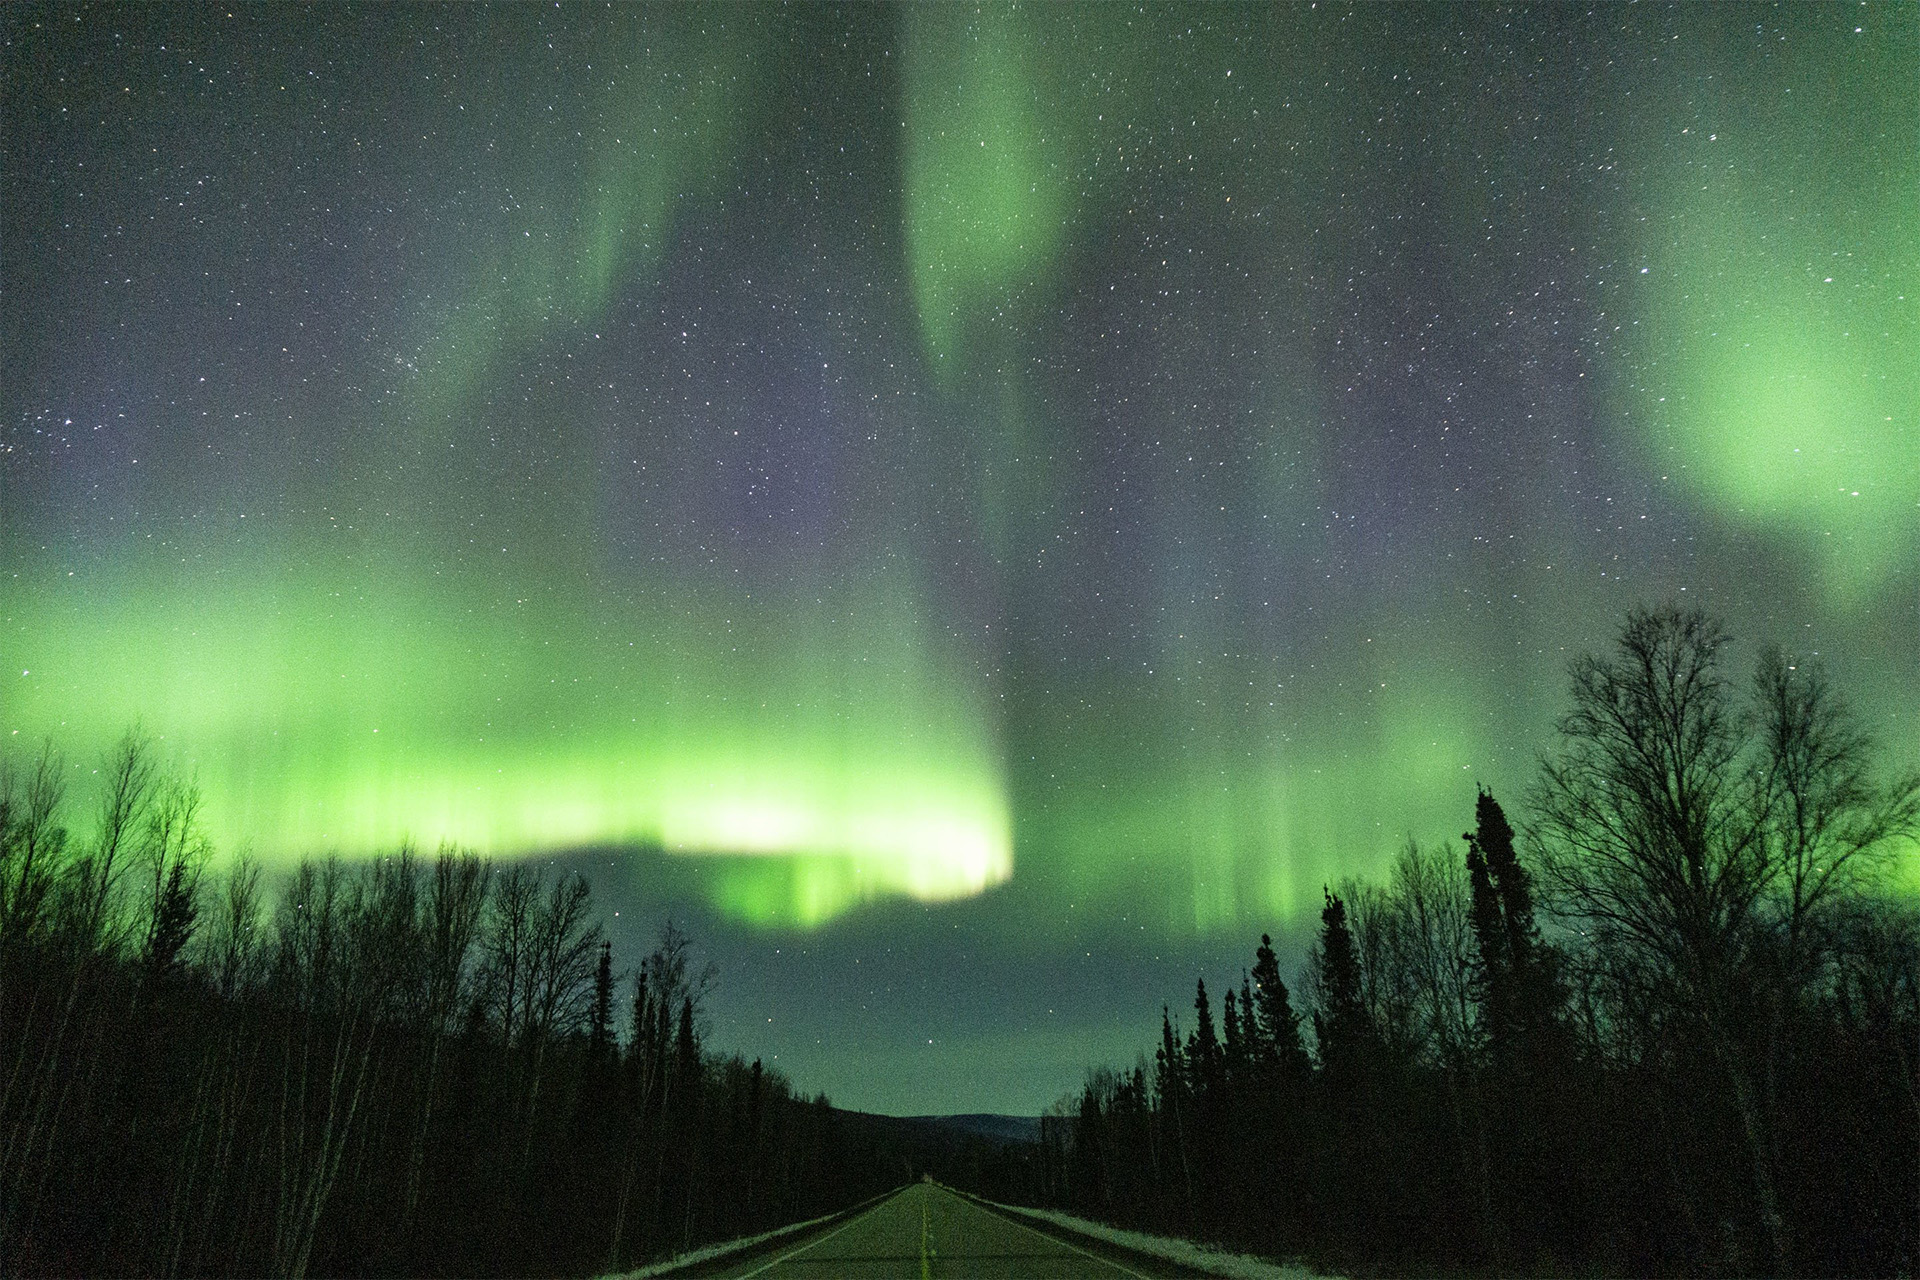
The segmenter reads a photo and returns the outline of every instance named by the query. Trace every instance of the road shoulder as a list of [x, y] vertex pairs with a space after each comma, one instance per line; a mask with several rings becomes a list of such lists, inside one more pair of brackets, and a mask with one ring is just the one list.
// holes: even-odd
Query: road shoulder
[[915, 1184], [906, 1184], [835, 1213], [800, 1223], [790, 1224], [756, 1236], [716, 1243], [636, 1270], [618, 1273], [600, 1280], [693, 1280], [730, 1275], [789, 1250], [799, 1250]]
[[944, 1184], [934, 1184], [944, 1190], [991, 1214], [1130, 1271], [1167, 1280], [1220, 1280], [1220, 1273], [1196, 1268], [1178, 1261], [1126, 1247], [1022, 1211], [1016, 1206], [1003, 1205]]

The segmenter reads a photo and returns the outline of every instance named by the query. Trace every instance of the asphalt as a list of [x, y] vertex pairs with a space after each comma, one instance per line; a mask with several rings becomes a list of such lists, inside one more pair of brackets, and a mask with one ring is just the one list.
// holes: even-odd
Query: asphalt
[[1117, 1277], [1147, 1278], [1189, 1273], [1091, 1242], [1075, 1243], [997, 1213], [937, 1184], [923, 1182], [910, 1186], [867, 1209], [772, 1254], [759, 1254], [717, 1274], [741, 1280], [763, 1277], [767, 1280], [944, 1280], [949, 1277], [975, 1277], [986, 1280], [1107, 1280]]

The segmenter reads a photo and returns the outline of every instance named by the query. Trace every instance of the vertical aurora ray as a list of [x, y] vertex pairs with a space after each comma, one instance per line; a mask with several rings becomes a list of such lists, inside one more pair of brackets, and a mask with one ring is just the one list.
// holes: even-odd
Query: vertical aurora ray
[[[257, 458], [258, 435], [156, 434], [129, 482], [146, 484], [153, 542], [71, 522], [90, 473], [113, 468], [111, 451], [8, 489], [10, 528], [35, 508], [37, 553], [9, 555], [6, 732], [17, 739], [54, 735], [76, 760], [91, 759], [136, 719], [200, 780], [217, 844], [276, 859], [452, 840], [507, 857], [590, 847], [650, 847], [697, 857], [722, 908], [763, 925], [817, 925], [860, 902], [899, 893], [935, 902], [981, 892], [1012, 872], [1000, 749], [971, 654], [955, 646], [912, 550], [877, 518], [894, 480], [871, 465], [848, 470], [831, 488], [754, 481], [783, 455], [818, 461], [844, 449], [861, 416], [794, 373], [844, 354], [815, 335], [705, 387], [698, 403], [676, 403], [692, 355], [684, 336], [715, 296], [669, 297], [667, 264], [700, 260], [747, 137], [767, 113], [756, 60], [782, 21], [772, 12], [663, 6], [600, 13], [486, 9], [469, 26], [415, 33], [399, 18], [367, 38], [395, 40], [389, 109], [410, 126], [366, 201], [419, 211], [393, 246], [364, 245], [401, 266], [355, 308], [353, 356], [335, 355], [323, 400], [304, 390], [315, 379], [271, 372], [253, 396], [287, 406], [282, 429], [327, 445], [289, 458], [278, 510], [235, 502], [224, 471], [197, 465], [196, 447]], [[688, 310], [672, 333], [635, 332], [647, 308]], [[732, 306], [750, 314], [759, 298], [744, 281]]]
[[1597, 17], [1566, 9], [912, 5], [889, 9], [657, 6], [293, 11], [122, 10], [115, 31], [22, 32], [7, 67], [41, 89], [6, 128], [6, 275], [6, 350], [0, 728], [89, 758], [136, 718], [200, 774], [220, 843], [278, 857], [452, 838], [507, 855], [635, 846], [685, 853], [718, 910], [770, 926], [812, 927], [886, 895], [946, 901], [1005, 882], [1030, 923], [1076, 905], [1188, 939], [1310, 922], [1321, 883], [1378, 870], [1402, 839], [1458, 833], [1478, 782], [1518, 796], [1550, 732], [1569, 655], [1602, 644], [1631, 605], [1698, 591], [1743, 637], [1818, 646], [1875, 698], [1876, 729], [1910, 756], [1920, 698], [1909, 601], [1920, 539], [1914, 27], [1909, 10], [1801, 10], [1743, 44], [1748, 10]]
[[1049, 896], [1177, 936], [1227, 933], [1251, 919], [1297, 922], [1316, 910], [1321, 886], [1385, 863], [1410, 835], [1428, 842], [1452, 837], [1462, 792], [1484, 783], [1511, 792], [1523, 785], [1533, 760], [1503, 722], [1548, 719], [1559, 695], [1559, 672], [1552, 660], [1514, 661], [1488, 672], [1475, 643], [1495, 639], [1478, 626], [1409, 642], [1383, 617], [1373, 635], [1348, 626], [1327, 637], [1255, 647], [1245, 635], [1225, 647], [1182, 642], [1135, 679], [1104, 672], [1049, 684], [1045, 716], [1031, 717], [1021, 739], [1049, 768], [1015, 774], [1016, 846], [1029, 853], [1021, 874], [1047, 887]]
[[[1291, 920], [1315, 901], [1320, 883], [1385, 859], [1409, 831], [1449, 830], [1456, 792], [1512, 775], [1507, 746], [1462, 699], [1475, 682], [1414, 659], [1417, 680], [1355, 681], [1349, 674], [1366, 637], [1318, 635], [1298, 617], [1324, 595], [1305, 568], [1340, 568], [1353, 552], [1325, 541], [1333, 382], [1311, 333], [1327, 318], [1302, 284], [1340, 240], [1313, 241], [1322, 170], [1367, 164], [1362, 128], [1340, 106], [1370, 59], [1370, 35], [1339, 51], [1318, 16], [1245, 9], [1196, 25], [1189, 11], [1003, 6], [984, 9], [918, 8], [905, 13], [902, 189], [906, 268], [924, 355], [970, 465], [975, 514], [996, 573], [1007, 634], [1007, 736], [1022, 875], [1054, 899], [1090, 903], [1176, 934], [1212, 934], [1253, 916]], [[1116, 352], [1139, 377], [1088, 376]]]
[[[543, 110], [507, 112], [488, 102], [498, 134], [487, 138], [473, 188], [456, 195], [467, 216], [437, 250], [447, 261], [428, 272], [430, 279], [455, 282], [412, 302], [413, 358], [423, 373], [409, 411], [429, 424], [471, 408], [468, 397], [502, 375], [499, 361], [520, 359], [554, 334], [602, 322], [613, 305], [653, 290], [682, 208], [715, 200], [724, 189], [771, 24], [763, 11], [742, 7], [724, 11], [633, 5], [547, 31], [537, 14], [508, 10], [488, 16], [502, 27], [501, 63], [490, 70]], [[588, 71], [597, 59], [602, 70], [563, 86], [528, 72], [516, 61], [525, 50], [557, 42]], [[464, 113], [466, 103], [421, 103], [441, 116]]]
[[905, 55], [902, 182], [907, 272], [930, 365], [941, 378], [955, 378], [969, 363], [968, 339], [984, 327], [1018, 330], [1053, 280], [1057, 256], [1067, 240], [1069, 209], [1065, 193], [1077, 167], [1068, 118], [1059, 113], [1061, 95], [1044, 73], [1050, 64], [1031, 9], [1008, 6], [909, 6], [902, 14]]

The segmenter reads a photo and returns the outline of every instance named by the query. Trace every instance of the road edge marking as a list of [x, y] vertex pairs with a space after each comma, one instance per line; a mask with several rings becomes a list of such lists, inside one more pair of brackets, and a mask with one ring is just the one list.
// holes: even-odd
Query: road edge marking
[[909, 1184], [882, 1199], [871, 1207], [823, 1235], [781, 1255], [751, 1271], [740, 1273], [736, 1280], [750, 1280], [802, 1253], [825, 1242], [875, 1213], [911, 1188], [913, 1184]]
[[1069, 1241], [1047, 1233], [1011, 1214], [1001, 1211], [996, 1207], [988, 1207], [991, 1203], [934, 1182], [934, 1185], [988, 1214], [1029, 1232], [1053, 1244], [1067, 1248], [1103, 1265], [1111, 1267], [1136, 1280], [1154, 1280], [1149, 1277], [1109, 1258], [1102, 1257]]

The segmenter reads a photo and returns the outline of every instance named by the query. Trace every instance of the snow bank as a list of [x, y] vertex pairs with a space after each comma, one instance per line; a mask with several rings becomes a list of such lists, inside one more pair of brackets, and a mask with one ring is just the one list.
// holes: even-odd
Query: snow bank
[[600, 1278], [600, 1280], [644, 1280], [726, 1254], [751, 1248], [775, 1239], [795, 1234], [825, 1223], [840, 1215], [829, 1214], [809, 1221], [786, 1225], [768, 1232], [710, 1245], [676, 1255], [669, 1259], [634, 1270]]
[[1299, 1264], [1280, 1264], [1249, 1255], [1230, 1253], [1182, 1239], [1153, 1236], [1082, 1219], [1057, 1211], [1022, 1207], [982, 1201], [1008, 1213], [1048, 1223], [1149, 1256], [1161, 1258], [1188, 1267], [1235, 1280], [1334, 1280]]

